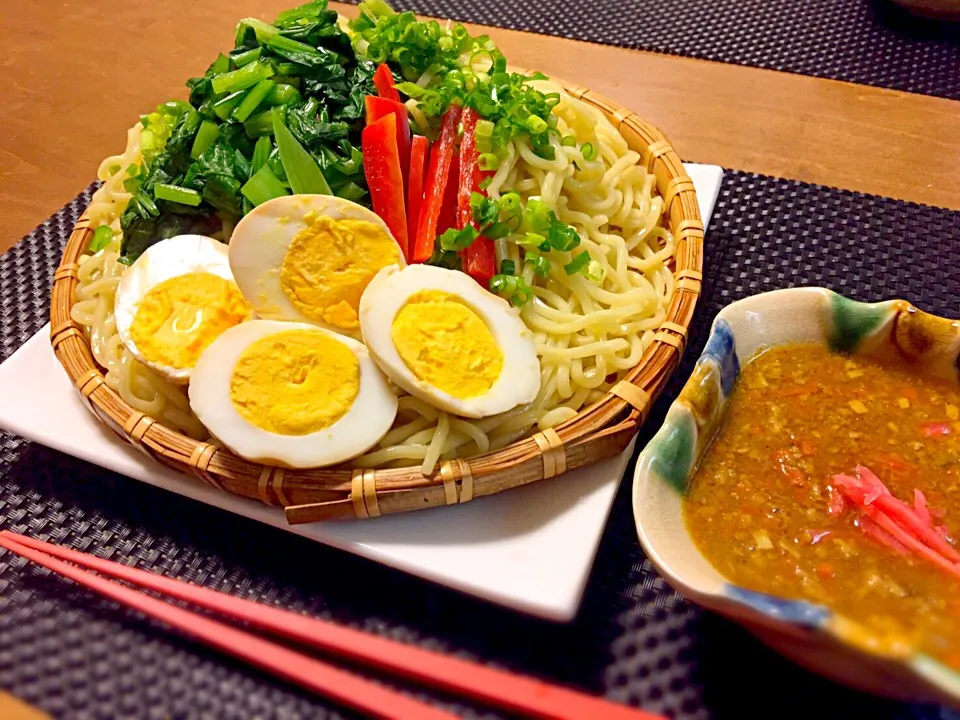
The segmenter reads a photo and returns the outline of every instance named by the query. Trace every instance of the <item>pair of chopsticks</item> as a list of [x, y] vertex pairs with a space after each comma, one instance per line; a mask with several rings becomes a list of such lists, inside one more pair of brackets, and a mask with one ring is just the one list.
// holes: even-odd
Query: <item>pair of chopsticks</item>
[[108, 576], [217, 613], [250, 626], [358, 664], [456, 696], [497, 707], [523, 717], [556, 720], [664, 720], [655, 715], [529, 678], [466, 661], [175, 580], [7, 531], [1, 531], [0, 546], [104, 596], [177, 629], [184, 634], [250, 664], [368, 716], [385, 720], [454, 720], [453, 715], [325, 662], [253, 634], [169, 603], [103, 577]]

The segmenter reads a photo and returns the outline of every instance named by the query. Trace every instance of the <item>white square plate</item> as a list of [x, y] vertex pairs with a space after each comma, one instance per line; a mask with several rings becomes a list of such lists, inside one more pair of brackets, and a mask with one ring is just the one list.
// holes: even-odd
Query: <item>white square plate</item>
[[[191, 498], [382, 563], [523, 612], [558, 621], [570, 620], [576, 613], [614, 497], [632, 452], [632, 444], [623, 454], [550, 480], [456, 506], [383, 517], [375, 520], [288, 525], [281, 510], [218, 491], [156, 463], [115, 437], [86, 410], [49, 346], [46, 326], [0, 366], [0, 428], [108, 469]], [[712, 213], [723, 174], [719, 167], [687, 164], [687, 170], [695, 184], [705, 225]]]

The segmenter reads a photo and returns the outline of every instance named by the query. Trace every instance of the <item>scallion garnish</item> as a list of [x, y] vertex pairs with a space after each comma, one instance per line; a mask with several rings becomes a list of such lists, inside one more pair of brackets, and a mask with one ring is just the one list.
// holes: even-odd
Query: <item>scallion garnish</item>
[[539, 276], [545, 278], [549, 276], [550, 268], [550, 263], [547, 258], [539, 254], [535, 251], [527, 251], [524, 258], [525, 264], [531, 265], [535, 273]]
[[584, 160], [590, 161], [596, 158], [596, 150], [591, 143], [587, 142], [581, 146], [581, 150]]
[[497, 274], [492, 277], [489, 284], [490, 291], [510, 301], [513, 306], [521, 307], [533, 299], [534, 294], [532, 289], [521, 276], [503, 274]]
[[105, 225], [98, 228], [94, 233], [87, 250], [91, 253], [96, 253], [108, 246], [113, 239], [114, 232], [109, 225]]
[[587, 267], [590, 262], [590, 255], [586, 252], [582, 252], [577, 255], [568, 263], [564, 265], [564, 269], [568, 275], [572, 275], [582, 271]]

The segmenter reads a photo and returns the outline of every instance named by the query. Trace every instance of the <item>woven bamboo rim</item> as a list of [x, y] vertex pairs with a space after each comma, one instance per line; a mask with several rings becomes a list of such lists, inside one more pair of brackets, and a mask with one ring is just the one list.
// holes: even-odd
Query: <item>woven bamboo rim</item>
[[104, 381], [102, 369], [94, 362], [87, 339], [71, 318], [79, 259], [93, 235], [85, 214], [74, 227], [54, 279], [51, 301], [51, 343], [56, 355], [91, 411], [120, 437], [163, 464], [227, 492], [282, 507], [290, 524], [337, 519], [365, 518], [461, 503], [558, 475], [623, 452], [645, 419], [653, 400], [659, 395], [682, 356], [702, 283], [703, 228], [694, 187], [673, 147], [661, 132], [630, 111], [592, 91], [554, 78], [569, 94], [601, 110], [620, 131], [630, 147], [641, 155], [641, 163], [656, 176], [656, 189], [665, 201], [664, 221], [676, 240], [673, 262], [677, 283], [667, 316], [641, 360], [605, 397], [554, 429], [532, 435], [496, 452], [443, 462], [431, 476], [423, 476], [418, 467], [365, 470], [346, 465], [307, 470], [282, 469], [249, 462], [224, 449], [179, 434], [128, 406]]

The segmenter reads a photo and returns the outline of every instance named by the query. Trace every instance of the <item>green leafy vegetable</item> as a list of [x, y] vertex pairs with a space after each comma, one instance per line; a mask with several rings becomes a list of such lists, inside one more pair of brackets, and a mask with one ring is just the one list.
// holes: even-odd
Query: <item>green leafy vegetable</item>
[[[133, 195], [121, 218], [123, 262], [132, 263], [146, 248], [161, 239], [186, 232], [215, 235], [263, 200], [291, 192], [329, 192], [370, 206], [359, 143], [364, 121], [364, 96], [374, 94], [372, 78], [376, 66], [356, 51], [324, 0], [315, 0], [280, 14], [273, 24], [250, 18], [238, 23], [233, 50], [217, 57], [202, 76], [188, 80], [189, 102], [171, 100], [141, 118], [142, 165], [130, 167], [124, 186]], [[279, 117], [281, 130], [275, 129], [275, 116]]]
[[221, 129], [216, 123], [205, 119], [201, 124], [193, 143], [191, 151], [191, 156], [195, 161], [217, 138]]
[[242, 123], [247, 120], [250, 116], [265, 100], [277, 84], [271, 80], [267, 79], [261, 81], [244, 95], [244, 97], [231, 113], [232, 118]]
[[255, 206], [259, 205], [269, 200], [289, 194], [286, 188], [271, 170], [269, 165], [264, 164], [241, 189], [242, 194]]
[[271, 152], [273, 148], [273, 144], [268, 137], [259, 137], [255, 145], [251, 163], [253, 172], [256, 173], [266, 164]]
[[158, 183], [155, 187], [155, 197], [159, 200], [163, 200], [193, 207], [199, 205], [202, 199], [200, 193], [195, 190], [175, 185], [164, 183]]
[[273, 118], [273, 129], [285, 173], [295, 194], [331, 194], [331, 190], [316, 161], [303, 147], [285, 125], [279, 113], [275, 112]]

